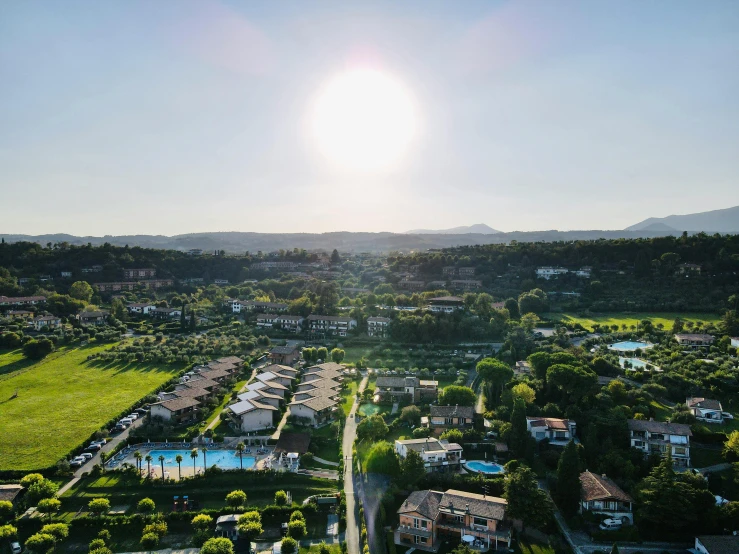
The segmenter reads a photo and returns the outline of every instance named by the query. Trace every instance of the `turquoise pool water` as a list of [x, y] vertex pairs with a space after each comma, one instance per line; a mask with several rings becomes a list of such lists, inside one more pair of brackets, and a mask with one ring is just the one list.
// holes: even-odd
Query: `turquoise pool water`
[[623, 351], [633, 351], [637, 349], [643, 349], [652, 347], [649, 343], [636, 341], [623, 341], [612, 344], [608, 348], [612, 350]]
[[652, 365], [652, 368], [659, 373], [660, 369], [652, 364], [643, 360], [636, 358], [627, 358], [619, 356], [619, 362], [621, 367], [624, 368], [627, 361], [631, 364], [632, 367], [626, 371], [636, 371], [637, 368], [641, 368], [647, 371], [646, 368], [647, 365]]
[[491, 462], [476, 460], [478, 461], [470, 461], [465, 464], [465, 467], [470, 470], [475, 472], [487, 474], [500, 474], [505, 473], [505, 469], [499, 464]]
[[381, 408], [377, 405], [372, 403], [365, 403], [360, 405], [358, 409], [358, 413], [363, 416], [371, 416], [376, 414], [380, 412]]
[[[152, 466], [156, 468], [160, 467], [159, 456], [164, 456], [165, 460], [164, 462], [165, 470], [177, 469], [176, 455], [180, 455], [183, 459], [182, 464], [191, 468], [193, 464], [193, 460], [190, 456], [191, 450], [183, 450], [167, 449], [165, 450], [153, 450], [148, 453], [153, 457]], [[206, 454], [207, 467], [211, 467], [214, 465], [222, 469], [240, 469], [241, 463], [238, 454], [235, 450], [209, 450]], [[243, 465], [244, 469], [249, 469], [255, 466], [256, 460], [255, 456], [243, 455]], [[199, 450], [198, 457], [195, 462], [196, 466], [201, 470], [203, 466], [203, 452]]]

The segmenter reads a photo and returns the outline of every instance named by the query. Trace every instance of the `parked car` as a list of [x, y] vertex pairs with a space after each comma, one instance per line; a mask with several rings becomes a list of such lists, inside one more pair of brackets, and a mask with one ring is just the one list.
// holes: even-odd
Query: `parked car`
[[11, 548], [12, 554], [21, 554], [22, 550], [22, 548], [19, 542], [12, 542], [11, 544]]
[[92, 459], [94, 455], [88, 452], [83, 452], [79, 457], [85, 458], [83, 459], [86, 461], [88, 461]]
[[733, 414], [732, 414], [728, 412], [722, 412], [722, 415], [723, 419], [729, 419], [733, 420], [734, 418]]
[[124, 424], [122, 425], [130, 426], [133, 422], [133, 420], [129, 418], [122, 418], [119, 422], [119, 424]]
[[137, 420], [139, 416], [140, 415], [136, 413], [132, 413], [127, 416], [127, 418], [132, 420], [133, 421]]
[[102, 448], [102, 444], [98, 442], [92, 442], [87, 446], [86, 450], [98, 451]]
[[620, 530], [623, 524], [621, 520], [608, 518], [601, 523], [599, 527], [602, 530]]
[[83, 457], [79, 456], [70, 461], [70, 467], [79, 467], [83, 465], [86, 461], [87, 460]]

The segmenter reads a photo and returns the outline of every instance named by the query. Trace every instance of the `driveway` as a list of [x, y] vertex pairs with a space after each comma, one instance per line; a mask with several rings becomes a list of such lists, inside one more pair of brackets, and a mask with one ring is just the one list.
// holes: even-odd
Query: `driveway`
[[[355, 416], [358, 405], [358, 401], [356, 397], [349, 414], [346, 419], [343, 436], [342, 448], [345, 459], [344, 491], [346, 498], [346, 511], [347, 509], [345, 541], [346, 540], [348, 554], [360, 554], [360, 526], [357, 519], [358, 511], [355, 499], [355, 484], [353, 468], [354, 462], [352, 455], [353, 446], [356, 436], [356, 427]], [[361, 395], [367, 385], [368, 377], [364, 376], [358, 388], [358, 393]]]

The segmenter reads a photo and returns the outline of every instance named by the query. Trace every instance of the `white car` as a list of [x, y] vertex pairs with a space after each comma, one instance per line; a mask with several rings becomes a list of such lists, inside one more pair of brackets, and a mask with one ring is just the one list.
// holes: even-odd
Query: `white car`
[[70, 466], [73, 467], [79, 467], [83, 465], [86, 461], [85, 457], [79, 456], [70, 461]]
[[608, 518], [604, 520], [599, 527], [602, 530], [620, 530], [623, 524], [621, 520]]
[[11, 550], [12, 554], [19, 554], [22, 552], [22, 548], [19, 542], [12, 542], [11, 545]]
[[126, 416], [130, 419], [134, 421], [138, 419], [139, 415], [140, 414], [134, 413], [133, 413]]
[[84, 458], [85, 461], [88, 461], [92, 459], [93, 457], [94, 456], [90, 453], [88, 452], [84, 452], [78, 457]]

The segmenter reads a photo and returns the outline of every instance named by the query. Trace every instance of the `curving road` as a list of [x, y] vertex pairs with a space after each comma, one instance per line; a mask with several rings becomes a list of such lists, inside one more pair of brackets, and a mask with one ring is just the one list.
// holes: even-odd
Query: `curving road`
[[[344, 490], [346, 498], [346, 529], [345, 538], [347, 545], [347, 550], [348, 554], [360, 554], [360, 525], [358, 519], [358, 508], [355, 501], [355, 485], [353, 468], [354, 462], [352, 455], [353, 446], [356, 436], [356, 427], [355, 416], [358, 405], [358, 401], [356, 397], [345, 423], [342, 444], [342, 450], [345, 457], [344, 478]], [[364, 390], [368, 381], [368, 377], [364, 376], [358, 388], [360, 395]]]

